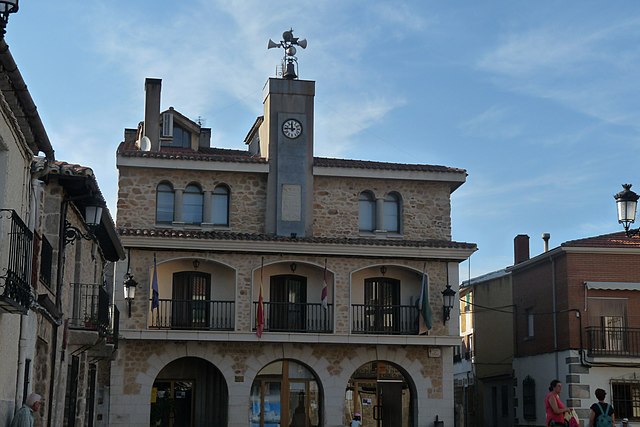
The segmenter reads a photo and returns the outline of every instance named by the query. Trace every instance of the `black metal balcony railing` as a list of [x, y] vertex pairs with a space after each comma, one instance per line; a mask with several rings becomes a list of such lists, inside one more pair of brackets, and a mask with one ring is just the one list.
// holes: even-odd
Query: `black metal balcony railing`
[[[263, 330], [270, 332], [288, 332], [311, 333], [331, 333], [333, 330], [333, 305], [328, 303], [326, 309], [319, 303], [299, 303], [277, 302], [263, 302], [264, 321]], [[254, 302], [254, 313], [258, 313], [258, 302]]]
[[171, 329], [196, 329], [225, 331], [234, 329], [235, 309], [235, 301], [196, 300], [182, 300], [160, 299], [158, 308], [152, 311], [150, 328]]
[[94, 330], [99, 332], [100, 336], [107, 336], [110, 330], [109, 301], [109, 296], [104, 287], [98, 284], [71, 283], [72, 291], [73, 312], [68, 326], [78, 329]]
[[352, 333], [357, 334], [380, 334], [417, 335], [419, 326], [419, 311], [414, 305], [376, 305], [354, 304], [352, 307]]
[[636, 357], [640, 356], [640, 328], [620, 328], [586, 327], [587, 341], [587, 355], [593, 357], [601, 356], [614, 357]]
[[[14, 210], [8, 209], [0, 209], [0, 240], [3, 246], [0, 256], [0, 260], [7, 262], [6, 266], [0, 264], [0, 308], [9, 312], [26, 314], [32, 302], [31, 281], [33, 234]], [[6, 257], [1, 253], [6, 251]]]

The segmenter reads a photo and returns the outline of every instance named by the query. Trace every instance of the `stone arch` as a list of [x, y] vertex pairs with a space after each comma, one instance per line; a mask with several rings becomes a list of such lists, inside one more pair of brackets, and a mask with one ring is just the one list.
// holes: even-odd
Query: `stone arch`
[[226, 425], [228, 421], [229, 393], [227, 384], [221, 371], [212, 363], [204, 359], [191, 356], [176, 359], [162, 368], [154, 380], [150, 398], [150, 425], [168, 425], [171, 421], [175, 427], [198, 425]]
[[[383, 426], [392, 425], [400, 427], [412, 427], [417, 425], [417, 389], [412, 375], [400, 362], [379, 358], [364, 363], [353, 371], [345, 387], [345, 397], [343, 423], [347, 424], [357, 415], [364, 425], [376, 425], [376, 420], [381, 420]], [[398, 425], [398, 420], [402, 421]]]
[[282, 425], [296, 427], [305, 427], [313, 425], [325, 425], [324, 418], [323, 385], [314, 369], [308, 364], [299, 360], [290, 358], [281, 358], [264, 365], [256, 374], [251, 383], [250, 400], [250, 421], [252, 426], [261, 427], [275, 423]]

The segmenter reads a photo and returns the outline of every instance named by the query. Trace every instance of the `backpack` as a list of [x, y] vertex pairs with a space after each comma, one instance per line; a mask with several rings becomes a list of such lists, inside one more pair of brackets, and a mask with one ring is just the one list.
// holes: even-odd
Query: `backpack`
[[597, 416], [595, 424], [595, 427], [611, 427], [612, 425], [612, 418], [610, 414], [609, 413], [610, 406], [607, 402], [606, 406], [606, 410], [605, 408], [604, 412], [600, 403], [596, 404], [600, 410], [601, 414]]

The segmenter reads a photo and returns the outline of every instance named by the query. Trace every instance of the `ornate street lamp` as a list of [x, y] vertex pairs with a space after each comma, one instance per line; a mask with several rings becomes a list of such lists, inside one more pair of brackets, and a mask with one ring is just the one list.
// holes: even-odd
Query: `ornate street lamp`
[[64, 236], [64, 246], [74, 243], [78, 239], [82, 238], [86, 240], [91, 240], [95, 237], [93, 233], [94, 230], [100, 223], [103, 208], [100, 206], [95, 206], [91, 205], [85, 207], [85, 222], [89, 228], [88, 233], [83, 233], [79, 228], [72, 226], [70, 222], [65, 219], [65, 226], [63, 234]]
[[18, 11], [18, 0], [0, 0], [0, 36], [4, 37], [4, 35], [6, 32], [6, 26], [8, 22], [9, 14], [14, 13]]
[[123, 284], [124, 286], [124, 297], [126, 301], [127, 299], [128, 305], [128, 317], [131, 317], [131, 304], [135, 297], [135, 291], [138, 284], [129, 270], [125, 275]]
[[445, 290], [441, 292], [443, 296], [443, 324], [450, 319], [450, 312], [454, 305], [454, 299], [456, 292], [452, 290], [450, 285], [447, 284]]
[[632, 184], [622, 184], [624, 190], [614, 195], [618, 209], [618, 222], [623, 225], [625, 231], [627, 236], [631, 237], [639, 233], [640, 229], [630, 230], [630, 226], [635, 222], [636, 212], [638, 200], [640, 196], [631, 190]]

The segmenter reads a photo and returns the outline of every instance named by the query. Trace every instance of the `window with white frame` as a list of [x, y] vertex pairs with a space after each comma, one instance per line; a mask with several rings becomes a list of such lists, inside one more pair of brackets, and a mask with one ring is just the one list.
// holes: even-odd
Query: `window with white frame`
[[527, 337], [529, 338], [534, 337], [535, 331], [534, 327], [535, 323], [535, 317], [532, 308], [528, 308], [527, 310], [526, 308], [527, 329]]

